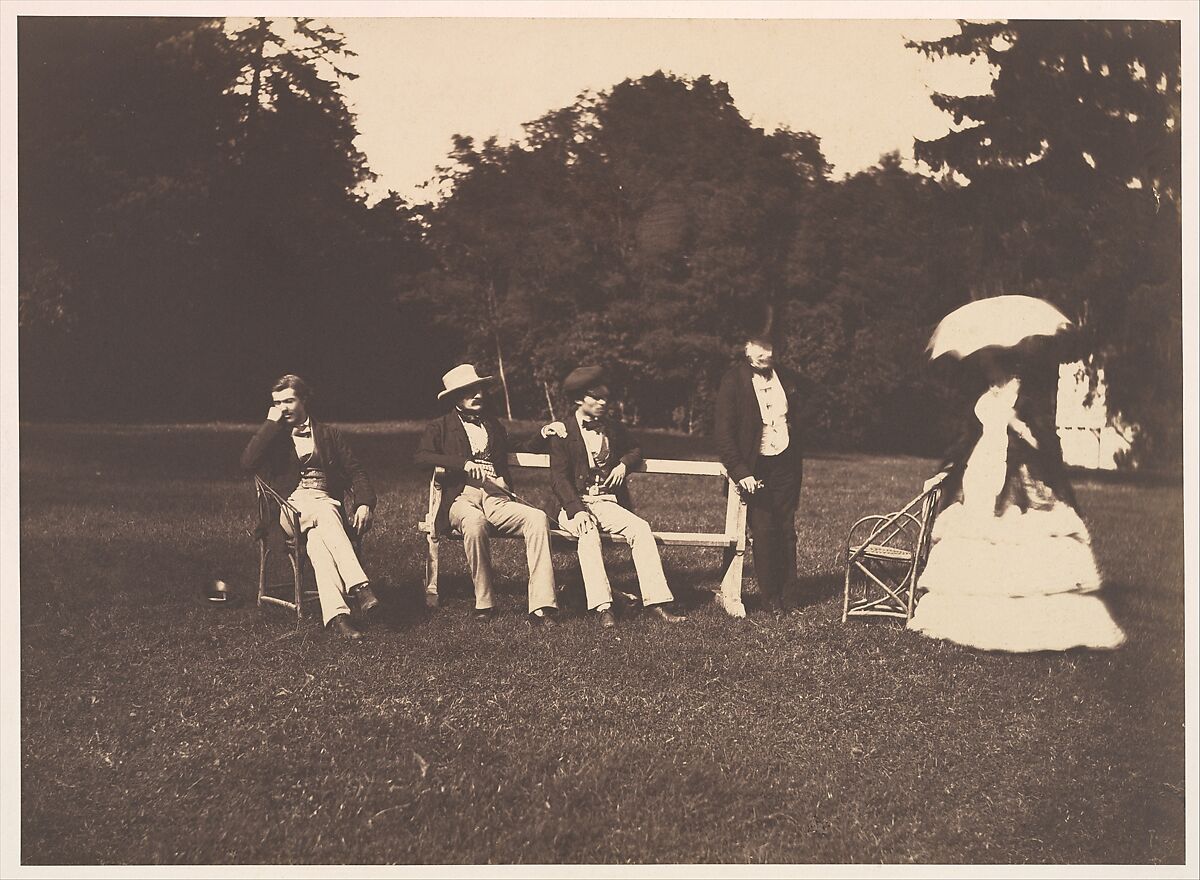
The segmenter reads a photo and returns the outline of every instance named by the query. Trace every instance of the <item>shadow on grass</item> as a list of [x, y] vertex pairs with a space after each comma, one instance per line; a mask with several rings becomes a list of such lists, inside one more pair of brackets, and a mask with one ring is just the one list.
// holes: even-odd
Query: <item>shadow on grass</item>
[[827, 571], [798, 578], [796, 588], [796, 602], [801, 607], [808, 607], [826, 602], [834, 597], [842, 597], [844, 585], [842, 573], [837, 571]]

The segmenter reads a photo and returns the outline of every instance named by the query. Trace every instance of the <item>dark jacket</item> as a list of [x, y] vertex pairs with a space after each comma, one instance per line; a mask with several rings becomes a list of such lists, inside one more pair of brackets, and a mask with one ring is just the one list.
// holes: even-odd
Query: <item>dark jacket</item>
[[[753, 474], [762, 439], [762, 416], [752, 382], [753, 371], [744, 360], [727, 371], [720, 384], [716, 399], [714, 437], [718, 457], [732, 479], [739, 481]], [[800, 423], [800, 400], [798, 379], [791, 371], [777, 367], [776, 371], [784, 390], [788, 406], [787, 422], [789, 433], [789, 445], [784, 454], [794, 457], [797, 466], [801, 466], [803, 451]]]
[[[555, 496], [555, 503], [550, 511], [551, 521], [556, 521], [560, 511], [565, 509], [569, 518], [585, 509], [579, 490], [590, 484], [592, 474], [590, 461], [577, 417], [572, 413], [564, 419], [567, 432], [567, 438], [551, 437], [550, 445], [551, 486]], [[605, 430], [609, 446], [609, 463], [605, 470], [605, 477], [619, 463], [625, 463], [628, 472], [634, 470], [641, 463], [641, 451], [620, 421], [606, 422]], [[632, 509], [627, 483], [613, 490], [619, 504], [628, 509]]]
[[[441, 480], [442, 493], [440, 505], [435, 518], [435, 532], [439, 535], [449, 534], [449, 509], [454, 500], [460, 495], [466, 484], [465, 463], [472, 459], [472, 451], [466, 431], [456, 410], [452, 410], [427, 425], [415, 457], [417, 464], [433, 467], [442, 467], [447, 471]], [[483, 425], [488, 434], [494, 469], [511, 489], [515, 488], [506, 457], [512, 451], [543, 451], [545, 447], [540, 437], [513, 449], [505, 428], [497, 418], [484, 414]]]
[[[346, 513], [352, 513], [359, 506], [376, 507], [377, 497], [366, 474], [337, 428], [311, 419], [314, 444], [313, 460], [326, 473], [330, 496], [340, 501], [348, 494], [353, 497], [346, 506]], [[244, 469], [254, 472], [283, 497], [288, 497], [299, 485], [301, 468], [291, 436], [291, 428], [286, 422], [267, 419], [250, 440], [241, 457], [241, 464]]]

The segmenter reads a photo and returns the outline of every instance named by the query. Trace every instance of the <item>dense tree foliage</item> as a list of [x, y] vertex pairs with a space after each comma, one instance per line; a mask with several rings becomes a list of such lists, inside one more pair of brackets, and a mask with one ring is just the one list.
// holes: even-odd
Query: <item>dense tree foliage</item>
[[926, 360], [924, 346], [939, 317], [976, 295], [1028, 292], [1054, 300], [1084, 327], [1078, 345], [1106, 375], [1110, 403], [1143, 428], [1143, 454], [1177, 456], [1182, 390], [1178, 27], [1150, 22], [961, 23], [956, 35], [913, 47], [931, 56], [980, 56], [998, 72], [991, 95], [933, 97], [961, 126], [941, 139], [915, 145], [938, 177], [911, 174], [892, 153], [864, 172], [833, 181], [815, 133], [753, 127], [720, 81], [656, 73], [588, 94], [527, 124], [517, 144], [454, 136], [436, 204], [411, 207], [395, 194], [369, 207], [360, 192], [372, 176], [339, 84], [352, 74], [353, 52], [336, 31], [307, 19], [248, 21], [244, 26], [200, 19], [24, 18], [19, 22], [21, 407], [24, 415], [199, 417], [256, 415], [266, 382], [285, 369], [307, 373], [323, 392], [335, 417], [383, 418], [429, 412], [443, 371], [467, 358], [504, 376], [503, 404], [515, 418], [563, 414], [558, 382], [575, 364], [597, 360], [613, 369], [627, 418], [640, 424], [707, 431], [714, 389], [740, 335], [774, 314], [786, 358], [804, 374], [812, 445], [932, 452], [953, 421], [952, 391]]
[[985, 59], [997, 72], [991, 93], [983, 96], [933, 96], [936, 104], [966, 126], [934, 141], [916, 143], [916, 155], [937, 170], [950, 169], [968, 179], [961, 208], [975, 232], [973, 292], [1028, 292], [1055, 301], [1083, 327], [1079, 350], [1090, 353], [1092, 376], [1104, 370], [1110, 406], [1142, 426], [1141, 450], [1154, 459], [1181, 456], [1182, 398], [1182, 278], [1180, 184], [1180, 32], [1178, 22], [1126, 21], [1012, 21], [987, 24], [960, 22], [958, 34], [915, 46], [932, 57], [952, 55]]
[[419, 226], [409, 208], [390, 199], [369, 209], [354, 188], [371, 173], [353, 143], [356, 131], [337, 84], [345, 49], [336, 33], [303, 19], [281, 23], [262, 19], [235, 33], [213, 19], [23, 18], [19, 21], [20, 119], [20, 290], [22, 410], [31, 415], [204, 417], [242, 413], [261, 402], [270, 379], [287, 369], [309, 373], [346, 414], [370, 416], [380, 411], [380, 392], [359, 380], [385, 367], [393, 376], [412, 367], [405, 348], [426, 337], [396, 309], [395, 277], [423, 265]]
[[526, 143], [503, 146], [458, 138], [447, 175], [453, 190], [429, 216], [429, 240], [440, 262], [414, 295], [452, 304], [448, 311], [473, 355], [504, 368], [508, 396], [519, 413], [539, 413], [554, 406], [553, 386], [580, 360], [604, 361], [622, 378], [627, 415], [653, 423], [697, 426], [734, 336], [748, 327], [738, 316], [782, 296], [789, 250], [805, 193], [828, 173], [815, 136], [782, 131], [769, 135], [751, 126], [738, 112], [725, 85], [703, 78], [691, 82], [658, 73], [579, 100], [528, 125]]

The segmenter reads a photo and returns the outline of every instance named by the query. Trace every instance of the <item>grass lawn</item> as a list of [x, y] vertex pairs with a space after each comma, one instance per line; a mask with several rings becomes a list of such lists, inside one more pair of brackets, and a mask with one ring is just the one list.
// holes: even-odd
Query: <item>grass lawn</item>
[[[889, 621], [841, 623], [840, 543], [854, 518], [909, 500], [932, 465], [916, 458], [815, 455], [808, 460], [799, 517], [801, 574], [808, 604], [799, 618], [732, 620], [706, 600], [719, 575], [719, 551], [682, 548], [663, 551], [668, 576], [692, 611], [689, 622], [673, 628], [638, 616], [605, 633], [579, 612], [581, 585], [572, 553], [554, 557], [574, 609], [557, 630], [529, 632], [523, 623], [524, 562], [520, 542], [496, 543], [505, 614], [492, 624], [475, 623], [461, 547], [443, 551], [445, 608], [427, 613], [420, 598], [425, 543], [414, 527], [425, 504], [427, 476], [411, 463], [417, 437], [410, 426], [349, 426], [350, 437], [383, 499], [364, 555], [386, 609], [360, 646], [329, 638], [311, 618], [298, 629], [285, 611], [254, 607], [253, 485], [235, 466], [250, 427], [141, 428], [25, 425], [21, 431], [22, 862], [33, 865], [88, 863], [848, 863], [1182, 863], [1185, 857], [1183, 487], [1113, 480], [1076, 482], [1107, 585], [1105, 596], [1130, 640], [1115, 653], [994, 655], [922, 638]], [[633, 477], [638, 507], [659, 530], [719, 528], [724, 511], [717, 482], [700, 477]], [[686, 437], [648, 433], [642, 447], [653, 457], [708, 457]], [[200, 587], [216, 576], [229, 582], [240, 604], [218, 609], [197, 601]], [[612, 549], [614, 585], [632, 582], [627, 550]], [[525, 473], [518, 489], [535, 496], [545, 489], [543, 475]]]

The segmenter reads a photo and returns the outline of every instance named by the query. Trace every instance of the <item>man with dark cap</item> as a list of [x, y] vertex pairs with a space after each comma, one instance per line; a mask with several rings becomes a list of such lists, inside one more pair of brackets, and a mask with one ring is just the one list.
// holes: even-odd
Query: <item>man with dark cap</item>
[[803, 463], [799, 417], [798, 380], [794, 374], [774, 365], [774, 344], [766, 333], [747, 337], [743, 358], [725, 374], [717, 392], [715, 422], [715, 444], [722, 464], [747, 501], [748, 522], [753, 539], [754, 567], [765, 610], [778, 613], [795, 608], [796, 542], [795, 517], [802, 483]]
[[660, 556], [650, 525], [631, 511], [626, 483], [627, 473], [641, 462], [641, 452], [621, 423], [609, 417], [608, 402], [610, 394], [602, 368], [592, 366], [575, 369], [564, 381], [563, 389], [576, 411], [565, 420], [566, 437], [550, 437], [551, 486], [557, 501], [556, 519], [560, 527], [578, 537], [578, 553], [589, 611], [595, 612], [603, 628], [615, 626], [612, 591], [603, 562], [600, 531], [624, 537], [630, 545], [645, 608], [665, 622], [676, 623], [687, 619], [669, 610], [674, 597], [665, 579]]
[[472, 364], [462, 364], [443, 375], [444, 388], [437, 398], [454, 400], [455, 405], [446, 414], [428, 424], [415, 458], [418, 464], [444, 467], [443, 493], [434, 523], [437, 534], [446, 534], [453, 528], [461, 532], [475, 593], [475, 618], [488, 620], [496, 613], [488, 528], [524, 537], [529, 574], [528, 591], [529, 624], [536, 626], [552, 625], [557, 606], [547, 513], [522, 502], [513, 494], [507, 461], [509, 442], [505, 428], [486, 408], [484, 392], [496, 382], [492, 376], [479, 376]]

